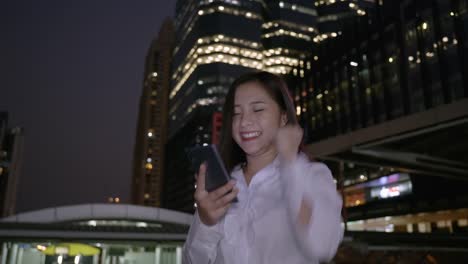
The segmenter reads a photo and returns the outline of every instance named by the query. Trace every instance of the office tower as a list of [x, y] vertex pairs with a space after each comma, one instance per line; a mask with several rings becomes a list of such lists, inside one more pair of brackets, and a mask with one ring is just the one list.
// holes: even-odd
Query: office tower
[[[293, 92], [298, 114], [306, 132], [306, 150], [313, 157], [327, 162], [337, 178], [338, 186], [343, 188], [348, 220], [374, 219], [380, 217], [466, 208], [466, 177], [468, 170], [467, 136], [468, 94], [467, 68], [468, 56], [466, 28], [468, 17], [465, 1], [376, 1], [371, 13], [364, 9], [366, 14], [350, 18], [339, 36], [318, 41], [315, 55], [307, 59], [312, 69], [305, 72], [303, 77], [290, 78], [289, 82]], [[440, 221], [458, 221], [457, 215], [451, 212], [449, 217]], [[424, 230], [436, 230], [437, 226], [430, 227]], [[431, 216], [428, 221], [434, 221], [437, 217]], [[434, 204], [429, 207], [423, 204]]]
[[173, 23], [169, 18], [163, 23], [158, 36], [152, 43], [147, 54], [143, 83], [143, 90], [141, 96], [134, 154], [133, 168], [132, 197], [133, 203], [137, 204], [160, 207], [161, 203], [161, 196], [165, 171], [164, 166], [165, 162], [164, 147], [167, 139], [168, 115], [168, 99], [170, 75], [170, 70], [174, 40], [174, 34]]
[[303, 121], [309, 125], [309, 130], [314, 130], [314, 138], [310, 141], [316, 141], [433, 108], [462, 99], [467, 96], [466, 67], [467, 59], [465, 47], [459, 43], [466, 38], [462, 25], [465, 19], [463, 10], [443, 2], [425, 5], [416, 1], [410, 1], [406, 3], [383, 1], [380, 5], [376, 5], [379, 17], [364, 16], [356, 17], [346, 32], [336, 40], [321, 41], [317, 46], [316, 56], [307, 59], [313, 69], [306, 72], [307, 78], [295, 78], [302, 81], [293, 85], [296, 102]]
[[318, 20], [318, 27], [319, 33], [314, 40], [316, 43], [323, 40], [336, 37], [349, 26], [355, 26], [357, 16], [375, 16], [376, 0], [356, 0], [352, 1], [330, 0], [315, 1], [314, 6], [315, 6], [319, 17]]
[[8, 128], [7, 124], [8, 116], [6, 112], [0, 112], [0, 217], [4, 217], [15, 214], [16, 212], [17, 189], [22, 165], [23, 151], [23, 144], [24, 138], [22, 129], [17, 127], [15, 128]]
[[172, 83], [169, 98], [169, 141], [166, 149], [168, 154], [164, 206], [172, 209], [193, 212], [194, 171], [190, 171], [190, 165], [184, 153], [185, 148], [199, 144], [216, 143], [217, 128], [212, 127], [219, 123], [219, 115], [229, 86], [235, 78], [244, 73], [256, 70], [265, 70], [280, 74], [288, 74], [296, 67], [306, 68], [304, 61], [311, 53], [316, 29], [317, 13], [312, 1], [218, 0], [179, 0], [176, 5], [175, 27], [176, 31], [176, 41], [171, 79]]

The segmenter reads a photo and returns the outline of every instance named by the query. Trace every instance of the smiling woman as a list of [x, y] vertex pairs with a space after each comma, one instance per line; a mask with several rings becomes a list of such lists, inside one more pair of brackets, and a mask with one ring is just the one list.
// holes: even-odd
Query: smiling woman
[[242, 106], [246, 109], [245, 105], [250, 103], [251, 109], [258, 115], [278, 115], [271, 118], [279, 122], [279, 115], [281, 115], [281, 122], [286, 121], [289, 125], [294, 125], [298, 124], [293, 105], [285, 83], [281, 78], [273, 74], [266, 72], [243, 75], [233, 83], [227, 95], [223, 111], [223, 124], [221, 132], [221, 141], [220, 146], [223, 158], [228, 170], [232, 170], [237, 164], [246, 162], [246, 156], [244, 152], [235, 140], [236, 134], [233, 130], [235, 126], [234, 122], [242, 113]]
[[[220, 146], [223, 158], [234, 180], [211, 192], [205, 191], [205, 165], [201, 166], [198, 173], [195, 197], [198, 207], [184, 247], [184, 263], [317, 263], [330, 260], [334, 255], [343, 235], [340, 216], [342, 201], [338, 194], [329, 169], [323, 164], [309, 161], [299, 149], [302, 138], [302, 130], [297, 122], [293, 105], [285, 84], [280, 77], [266, 72], [258, 72], [245, 75], [234, 81], [227, 95], [223, 113], [223, 123]], [[234, 197], [238, 198], [238, 203], [231, 203]]]

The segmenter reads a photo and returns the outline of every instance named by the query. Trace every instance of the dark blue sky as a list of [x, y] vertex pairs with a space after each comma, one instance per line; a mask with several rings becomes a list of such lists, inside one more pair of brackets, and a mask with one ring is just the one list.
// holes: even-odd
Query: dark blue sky
[[17, 207], [18, 212], [60, 205], [94, 202], [105, 202], [108, 196], [120, 196], [124, 202], [129, 202], [132, 158], [138, 101], [140, 96], [145, 54], [151, 41], [155, 37], [164, 18], [173, 16], [175, 0], [89, 0], [69, 1], [35, 0], [2, 2], [0, 9], [1, 34], [0, 49], [0, 110], [9, 112], [9, 126], [20, 126], [25, 128], [24, 161], [20, 180]]

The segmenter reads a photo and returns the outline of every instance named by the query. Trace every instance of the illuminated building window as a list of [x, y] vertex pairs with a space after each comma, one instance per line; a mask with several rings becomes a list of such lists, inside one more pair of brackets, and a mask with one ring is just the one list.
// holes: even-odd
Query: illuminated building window
[[301, 107], [300, 106], [296, 106], [296, 114], [298, 117], [301, 113]]
[[[172, 76], [172, 77], [176, 82], [183, 77], [180, 76], [186, 71], [190, 69], [190, 65], [192, 65], [198, 56], [204, 54], [208, 54], [216, 52], [219, 52], [237, 55], [243, 55], [241, 54], [236, 54], [243, 49], [238, 45], [244, 46], [244, 48], [250, 49], [254, 52], [260, 52], [261, 45], [258, 43], [241, 39], [233, 38], [225, 36], [220, 34], [221, 35], [215, 35], [198, 39], [197, 41], [197, 45], [188, 53], [187, 58], [176, 70]], [[220, 43], [217, 45], [213, 43]]]
[[176, 71], [175, 75], [180, 74], [175, 81], [176, 84], [170, 95], [171, 100], [177, 93], [185, 82], [190, 76], [197, 66], [204, 64], [217, 63], [222, 63], [238, 65], [255, 69], [263, 70], [263, 65], [261, 60], [263, 55], [259, 52], [245, 49], [232, 48], [226, 45], [218, 44], [206, 46], [200, 51], [200, 53], [193, 56], [188, 56], [191, 60], [182, 65]]
[[[251, 11], [247, 11], [237, 6], [241, 5], [239, 1], [235, 0], [226, 0], [222, 1], [218, 0], [219, 1], [192, 1], [190, 6], [187, 6], [187, 10], [192, 9], [200, 8], [199, 12], [190, 12], [193, 13], [187, 20], [184, 20], [184, 25], [180, 25], [182, 17], [180, 16], [176, 18], [176, 28], [180, 28], [183, 35], [178, 43], [183, 43], [187, 36], [189, 35], [197, 21], [199, 16], [207, 15], [214, 13], [224, 13], [237, 16], [243, 16], [248, 19], [260, 20], [264, 19], [258, 14], [252, 13]], [[219, 6], [214, 6], [211, 4], [216, 2], [221, 3], [226, 3], [230, 5]], [[176, 46], [173, 52], [177, 52], [179, 50], [180, 46]], [[262, 4], [263, 4], [263, 0], [253, 0]], [[185, 11], [180, 13], [181, 14], [185, 13]]]
[[291, 10], [310, 15], [317, 16], [317, 11], [314, 9], [308, 8], [300, 5], [287, 3], [288, 2], [280, 2], [279, 5], [280, 8], [290, 9]]
[[323, 41], [330, 38], [335, 38], [342, 34], [341, 32], [330, 32], [332, 33], [321, 34], [314, 37], [313, 40], [316, 43]]
[[468, 226], [468, 220], [466, 219], [460, 219], [459, 221], [458, 219], [458, 224], [460, 227], [464, 227]]
[[205, 106], [217, 104], [220, 104], [221, 102], [220, 98], [216, 97], [213, 97], [209, 98], [201, 98], [199, 99], [194, 103], [190, 106], [188, 108], [186, 112], [189, 113], [191, 112], [199, 106]]
[[262, 18], [260, 15], [237, 7], [231, 6], [226, 6], [220, 5], [215, 8], [216, 7], [204, 7], [198, 11], [197, 15], [202, 16], [207, 15], [215, 13], [223, 13], [231, 15], [239, 16], [243, 16], [249, 19], [261, 20]]
[[310, 32], [314, 32], [317, 30], [313, 27], [308, 25], [300, 24], [298, 24], [293, 22], [281, 20], [273, 20], [275, 21], [270, 21], [266, 23], [262, 24], [262, 28], [267, 29], [275, 27], [286, 28], [297, 30], [310, 33]]
[[153, 165], [150, 163], [146, 163], [145, 168], [148, 170], [152, 170], [153, 169]]
[[423, 30], [427, 30], [428, 28], [428, 24], [425, 22], [422, 23], [422, 28]]
[[[196, 44], [188, 54], [186, 59], [174, 72], [172, 78], [175, 85], [170, 94], [172, 100], [197, 67], [204, 64], [219, 63], [223, 63], [241, 66], [260, 70], [264, 70], [279, 74], [286, 74], [290, 72], [292, 68], [298, 65], [300, 61], [297, 57], [306, 57], [307, 53], [280, 48], [265, 51], [261, 51], [262, 46], [258, 43], [226, 36], [222, 35], [215, 35], [198, 39]], [[303, 71], [300, 76], [303, 76]]]
[[154, 137], [154, 130], [153, 129], [149, 129], [147, 133], [147, 136], [150, 138]]
[[281, 29], [265, 34], [262, 35], [262, 38], [266, 38], [267, 39], [272, 37], [283, 36], [289, 36], [295, 38], [302, 39], [307, 41], [311, 41], [312, 39], [313, 38], [309, 36], [304, 34], [288, 30], [282, 29]]

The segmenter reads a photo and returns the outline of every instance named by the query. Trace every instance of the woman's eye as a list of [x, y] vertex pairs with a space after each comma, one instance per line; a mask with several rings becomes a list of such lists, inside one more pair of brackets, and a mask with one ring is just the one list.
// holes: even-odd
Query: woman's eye
[[254, 112], [260, 112], [264, 110], [265, 109], [254, 109]]
[[234, 112], [233, 115], [235, 116], [236, 115], [240, 115], [240, 113], [238, 113]]

